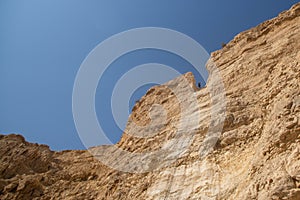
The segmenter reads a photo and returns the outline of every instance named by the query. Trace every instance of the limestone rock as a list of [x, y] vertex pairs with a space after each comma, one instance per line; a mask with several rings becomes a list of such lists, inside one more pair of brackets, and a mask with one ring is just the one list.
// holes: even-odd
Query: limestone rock
[[289, 175], [293, 178], [298, 181], [300, 181], [300, 146], [298, 146], [291, 154], [288, 158], [287, 161], [286, 169]]
[[[47, 146], [27, 143], [21, 135], [0, 135], [0, 199], [151, 199], [224, 199], [228, 200], [245, 199], [283, 199], [300, 200], [300, 194], [300, 79], [300, 2], [289, 10], [282, 13], [277, 17], [267, 21], [254, 28], [239, 34], [221, 50], [214, 52], [207, 66], [210, 76], [206, 87], [198, 89], [192, 74], [188, 73], [163, 85], [153, 87], [136, 104], [129, 118], [126, 130], [121, 139], [116, 145], [95, 147], [85, 151], [71, 151], [51, 152]], [[223, 97], [221, 92], [223, 88], [225, 92]]]
[[28, 174], [41, 173], [47, 171], [51, 166], [51, 159], [52, 153], [49, 148], [49, 147], [45, 145], [31, 144], [25, 141], [25, 139], [20, 135], [8, 135], [6, 136], [2, 136], [0, 140], [0, 158], [1, 162], [0, 169], [0, 176], [4, 178], [11, 178], [17, 175]]

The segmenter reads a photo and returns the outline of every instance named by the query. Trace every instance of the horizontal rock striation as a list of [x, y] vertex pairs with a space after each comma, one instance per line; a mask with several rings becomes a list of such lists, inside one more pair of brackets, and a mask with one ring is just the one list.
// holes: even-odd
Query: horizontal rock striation
[[196, 87], [193, 75], [188, 73], [165, 84], [151, 88], [135, 105], [128, 121], [126, 129], [121, 139], [116, 145], [95, 147], [85, 151], [71, 151], [54, 152], [44, 145], [27, 143], [21, 135], [0, 135], [0, 199], [154, 199], [224, 199], [228, 200], [245, 199], [277, 199], [300, 200], [300, 44], [300, 2], [288, 10], [278, 16], [238, 35], [220, 50], [213, 53], [207, 65], [210, 76], [206, 87], [200, 89]]

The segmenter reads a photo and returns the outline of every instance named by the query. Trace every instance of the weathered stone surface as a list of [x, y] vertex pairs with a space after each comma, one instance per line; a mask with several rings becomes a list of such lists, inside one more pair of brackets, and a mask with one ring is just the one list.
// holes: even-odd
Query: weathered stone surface
[[51, 157], [53, 153], [49, 149], [49, 147], [45, 145], [31, 144], [25, 141], [25, 139], [20, 135], [8, 135], [0, 137], [0, 158], [1, 162], [0, 169], [0, 176], [4, 178], [11, 178], [17, 175], [28, 174], [40, 173], [45, 172], [51, 167], [51, 162], [52, 158]]
[[[207, 86], [199, 90], [191, 73], [186, 74], [163, 85], [151, 88], [134, 107], [123, 136], [115, 146], [104, 146], [92, 148], [88, 151], [73, 151], [51, 152], [47, 146], [27, 143], [21, 136], [16, 135], [0, 136], [0, 199], [207, 199], [261, 199], [283, 199], [300, 200], [300, 60], [300, 3], [282, 14], [238, 35], [222, 49], [213, 53], [210, 61], [207, 66], [210, 76]], [[222, 109], [221, 102], [225, 98], [220, 94], [221, 88], [217, 76], [217, 72], [221, 76], [226, 98], [226, 109]], [[222, 130], [214, 132], [224, 121]], [[219, 105], [217, 109], [213, 110], [213, 105]], [[117, 171], [123, 169], [128, 172]]]

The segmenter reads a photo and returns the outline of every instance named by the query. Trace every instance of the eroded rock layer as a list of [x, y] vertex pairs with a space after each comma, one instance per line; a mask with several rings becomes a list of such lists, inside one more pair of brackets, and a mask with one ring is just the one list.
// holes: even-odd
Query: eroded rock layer
[[[54, 152], [44, 145], [27, 143], [21, 135], [0, 135], [0, 199], [208, 199], [278, 199], [300, 200], [300, 19], [300, 4], [296, 4], [289, 10], [272, 19], [238, 35], [222, 49], [213, 53], [208, 68], [210, 76], [207, 86], [201, 89], [195, 87], [195, 81], [191, 73], [186, 74], [163, 85], [151, 88], [143, 98], [136, 104], [130, 117], [124, 134], [119, 143], [114, 146], [103, 146], [92, 148], [88, 151], [71, 151]], [[222, 130], [215, 129], [222, 125]], [[214, 106], [221, 109], [213, 109]]]

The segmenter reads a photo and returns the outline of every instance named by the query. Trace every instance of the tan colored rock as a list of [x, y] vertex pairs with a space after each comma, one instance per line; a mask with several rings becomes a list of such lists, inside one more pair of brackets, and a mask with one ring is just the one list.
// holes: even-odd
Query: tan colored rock
[[1, 158], [0, 173], [1, 177], [6, 178], [11, 178], [17, 175], [28, 174], [40, 173], [45, 172], [51, 167], [51, 162], [52, 158], [51, 157], [53, 153], [49, 150], [49, 147], [45, 145], [31, 144], [25, 141], [25, 139], [20, 135], [9, 135], [3, 136], [0, 140], [0, 160]]
[[295, 149], [287, 159], [287, 162], [286, 169], [289, 175], [294, 179], [298, 181], [300, 181], [300, 146], [299, 146], [295, 148]]
[[[300, 127], [300, 9], [300, 2], [289, 10], [272, 19], [265, 22], [254, 28], [239, 34], [221, 50], [214, 52], [207, 66], [210, 76], [206, 87], [197, 90], [192, 73], [188, 73], [165, 84], [151, 88], [134, 107], [125, 131], [120, 141], [114, 146], [102, 146], [92, 148], [88, 151], [73, 151], [51, 152], [47, 146], [28, 143], [19, 135], [0, 136], [0, 199], [137, 199], [224, 199], [228, 200], [245, 199], [277, 199], [300, 200], [300, 165], [299, 161]], [[223, 85], [225, 90], [226, 110], [222, 105], [224, 98], [221, 93]], [[216, 130], [223, 125], [221, 131]]]

